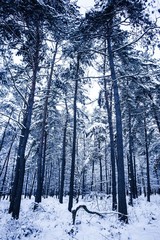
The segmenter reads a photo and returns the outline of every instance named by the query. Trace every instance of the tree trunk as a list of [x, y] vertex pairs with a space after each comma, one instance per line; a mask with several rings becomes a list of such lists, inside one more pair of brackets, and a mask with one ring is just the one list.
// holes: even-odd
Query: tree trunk
[[130, 196], [131, 194], [130, 199], [131, 201], [129, 203], [132, 207], [133, 205], [133, 201], [132, 197], [133, 198], [135, 199], [135, 195], [134, 180], [133, 164], [133, 139], [132, 135], [131, 122], [131, 112], [129, 104], [128, 105], [128, 120], [129, 136], [129, 160], [128, 158], [129, 164], [128, 163], [129, 167], [129, 176], [130, 192]]
[[0, 142], [0, 152], [3, 146], [5, 137], [7, 131], [8, 125], [9, 127], [11, 117], [13, 112], [13, 109], [10, 114], [10, 116], [4, 130], [1, 141]]
[[12, 213], [12, 217], [16, 219], [20, 218], [19, 217], [21, 198], [23, 185], [25, 170], [25, 152], [29, 134], [30, 130], [31, 121], [33, 106], [34, 101], [35, 89], [37, 77], [38, 68], [39, 60], [39, 43], [40, 45], [39, 27], [37, 23], [35, 37], [36, 35], [36, 41], [35, 54], [33, 60], [33, 74], [31, 87], [29, 96], [25, 112], [23, 117], [22, 128], [19, 143], [17, 158], [16, 163], [15, 176], [13, 185], [11, 193], [11, 200], [9, 209], [9, 213]]
[[35, 72], [33, 77], [32, 86], [31, 92], [29, 97], [28, 104], [23, 121], [23, 126], [24, 126], [21, 131], [20, 141], [19, 143], [17, 160], [16, 165], [15, 175], [14, 182], [12, 189], [11, 200], [9, 211], [9, 213], [13, 212], [12, 213], [13, 218], [19, 219], [20, 204], [21, 202], [21, 197], [23, 185], [25, 169], [25, 151], [28, 138], [31, 121], [33, 104], [34, 100], [34, 96], [36, 79], [37, 72]]
[[[44, 183], [44, 178], [46, 166], [46, 157], [47, 143], [47, 138], [48, 134], [46, 130], [45, 129], [44, 136], [44, 148], [43, 146], [44, 150], [43, 148], [42, 164], [42, 177]], [[42, 185], [42, 194], [46, 193], [45, 192], [45, 189], [43, 185], [43, 182]]]
[[62, 152], [63, 150], [62, 155], [62, 161], [61, 174], [60, 189], [60, 193], [59, 202], [62, 203], [63, 203], [64, 187], [65, 174], [66, 158], [66, 148], [67, 144], [66, 140], [67, 138], [67, 134], [68, 118], [68, 108], [66, 99], [65, 98], [66, 112], [66, 118], [64, 127], [63, 138], [63, 145], [62, 150], [63, 148]]
[[137, 177], [136, 164], [136, 159], [134, 155], [133, 159], [134, 157], [134, 185], [135, 193], [135, 197], [138, 198], [138, 194], [137, 185]]
[[149, 164], [149, 160], [148, 145], [148, 140], [147, 131], [146, 120], [146, 116], [144, 116], [144, 124], [145, 138], [145, 146], [146, 154], [147, 168], [147, 201], [150, 202], [151, 187], [150, 186], [150, 173]]
[[46, 191], [46, 195], [48, 198], [50, 187], [51, 177], [53, 169], [53, 165], [51, 162], [50, 169], [48, 179]]
[[131, 168], [130, 163], [131, 165], [130, 158], [129, 154], [127, 154], [128, 168], [128, 175], [129, 189], [129, 193], [128, 191], [129, 196], [129, 200], [128, 204], [132, 206], [133, 206], [133, 201], [132, 186], [132, 179], [131, 172]]
[[[106, 188], [105, 189], [107, 190], [105, 190], [107, 195], [109, 194], [108, 183], [108, 172], [107, 159], [106, 148], [107, 150], [106, 141], [105, 139], [105, 150], [104, 148], [105, 154], [104, 152], [105, 156], [105, 176], [106, 186], [105, 184]], [[112, 206], [113, 204], [113, 199], [112, 201]]]
[[91, 186], [91, 191], [95, 190], [94, 189], [94, 168], [95, 162], [94, 164], [94, 159], [92, 159], [92, 173]]
[[160, 134], [160, 121], [158, 117], [157, 111], [159, 111], [158, 107], [154, 104], [153, 98], [150, 92], [148, 95], [151, 101], [151, 105], [154, 116], [157, 126], [159, 132]]
[[28, 186], [29, 174], [29, 170], [31, 169], [28, 169], [27, 173], [26, 176], [27, 174], [26, 181], [24, 195], [25, 199], [26, 198], [28, 194]]
[[[44, 176], [44, 170], [45, 166], [43, 163], [43, 157], [44, 145], [45, 131], [46, 123], [48, 108], [48, 104], [49, 96], [52, 80], [53, 73], [55, 62], [57, 52], [58, 44], [56, 41], [54, 56], [53, 54], [53, 56], [51, 68], [49, 77], [47, 85], [46, 97], [45, 98], [43, 114], [42, 126], [40, 136], [40, 142], [38, 148], [38, 152], [37, 167], [37, 188], [36, 192], [35, 201], [36, 203], [40, 203], [41, 202], [43, 186]], [[36, 204], [35, 206], [37, 206]]]
[[[116, 180], [115, 163], [115, 158], [114, 141], [113, 127], [112, 120], [112, 89], [111, 92], [110, 105], [109, 102], [109, 96], [107, 88], [107, 80], [108, 79], [104, 78], [104, 82], [105, 100], [105, 104], [107, 112], [109, 128], [110, 144], [110, 156], [111, 160], [112, 178], [112, 210], [116, 210], [117, 208], [116, 188]], [[104, 61], [103, 72], [104, 77], [106, 73], [106, 50], [105, 51]], [[107, 50], [106, 45], [106, 40], [105, 42], [105, 50], [106, 48]]]
[[29, 194], [29, 198], [30, 200], [33, 194], [33, 191], [36, 178], [37, 171], [35, 170], [33, 177], [33, 180], [32, 181], [30, 190]]
[[102, 168], [102, 158], [101, 154], [100, 150], [101, 152], [100, 139], [98, 139], [98, 147], [100, 156], [99, 157], [99, 165], [100, 179], [100, 192], [103, 192], [103, 181]]
[[0, 178], [3, 173], [3, 171], [5, 167], [8, 168], [8, 164], [9, 160], [12, 147], [14, 142], [17, 135], [17, 133], [13, 136], [12, 140], [11, 145], [8, 152], [3, 165], [1, 169], [0, 176]]
[[[0, 198], [3, 194], [4, 188], [6, 180], [8, 168], [9, 164], [10, 156], [13, 144], [17, 135], [17, 133], [13, 136], [12, 140], [9, 150], [6, 157], [5, 164], [4, 166], [3, 164], [3, 167], [6, 165], [4, 174], [1, 187], [0, 192]], [[2, 168], [2, 171], [3, 173], [3, 169], [5, 168]]]
[[141, 165], [141, 173], [142, 185], [144, 196], [145, 198], [146, 196], [146, 190], [144, 177], [143, 168]]
[[87, 172], [85, 164], [86, 156], [86, 134], [84, 134], [83, 137], [83, 142], [84, 140], [83, 145], [83, 153], [84, 163], [82, 171], [82, 199], [83, 199], [86, 193], [86, 185], [85, 187], [86, 179], [86, 170]]
[[82, 199], [83, 199], [86, 193], [86, 189], [84, 188], [86, 188], [85, 184], [86, 180], [86, 167], [84, 166], [82, 173]]
[[[118, 205], [119, 219], [127, 223], [128, 221], [127, 212], [127, 208], [125, 192], [125, 184], [124, 167], [123, 150], [123, 146], [122, 127], [122, 123], [121, 112], [119, 96], [118, 87], [115, 71], [115, 67], [114, 65], [112, 49], [111, 44], [111, 33], [109, 33], [108, 37], [107, 35], [108, 51], [108, 57], [111, 74], [111, 76], [113, 83], [114, 95], [115, 111], [116, 123], [117, 143], [117, 161], [118, 181]], [[112, 22], [111, 24], [111, 28], [110, 31], [112, 28]]]
[[[30, 168], [29, 166], [26, 174], [26, 181], [25, 186], [24, 195], [25, 199], [29, 194], [28, 192], [29, 178], [30, 172]], [[25, 155], [25, 160], [27, 160], [30, 155], [30, 154], [32, 151], [32, 149], [35, 143], [35, 141], [33, 141], [28, 153], [26, 157]]]
[[80, 59], [79, 58], [79, 54], [77, 57], [77, 64], [75, 78], [75, 90], [74, 95], [73, 112], [74, 116], [73, 135], [72, 154], [71, 171], [70, 179], [69, 196], [68, 211], [69, 209], [70, 213], [73, 205], [74, 187], [74, 181], [75, 165], [76, 151], [76, 147], [77, 129], [77, 100], [78, 84], [79, 66]]

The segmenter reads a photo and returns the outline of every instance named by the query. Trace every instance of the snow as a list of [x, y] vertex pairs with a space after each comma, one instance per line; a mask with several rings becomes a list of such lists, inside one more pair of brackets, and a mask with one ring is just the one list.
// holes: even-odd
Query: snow
[[105, 239], [110, 240], [112, 239], [117, 240], [156, 240], [160, 239], [160, 195], [151, 195], [151, 202], [147, 202], [145, 198], [141, 196], [138, 199], [134, 200], [134, 207], [128, 206], [129, 220], [129, 225], [118, 221], [117, 214], [112, 212], [110, 208], [111, 204], [111, 198], [107, 198], [104, 194], [102, 201], [100, 197], [92, 196], [92, 200], [89, 196], [78, 204], [86, 205], [89, 210], [99, 212], [104, 214], [104, 218], [94, 215], [89, 214], [82, 209], [77, 212], [76, 223], [74, 227], [72, 224], [72, 214], [67, 210], [68, 198], [64, 198], [64, 204], [60, 204], [57, 198], [53, 197], [49, 197], [43, 200], [36, 211], [33, 211], [34, 202], [34, 198], [30, 199], [22, 199], [20, 218], [17, 220], [12, 219], [10, 214], [8, 212], [9, 200], [0, 200], [0, 240], [19, 240], [17, 239], [25, 240], [68, 240], [72, 239], [81, 240], [101, 240]]

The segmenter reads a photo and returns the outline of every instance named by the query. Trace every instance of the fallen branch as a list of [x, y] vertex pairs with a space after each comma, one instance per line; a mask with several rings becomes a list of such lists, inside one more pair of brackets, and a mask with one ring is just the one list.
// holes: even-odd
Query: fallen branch
[[75, 223], [77, 211], [81, 208], [83, 208], [86, 212], [91, 214], [95, 214], [103, 218], [106, 216], [104, 215], [115, 214], [123, 216], [127, 216], [129, 215], [121, 214], [123, 213], [113, 211], [109, 212], [105, 212], [101, 213], [93, 211], [90, 211], [87, 207], [86, 205], [79, 205], [77, 208], [72, 210], [72, 212], [73, 226]]
[[79, 205], [76, 209], [72, 210], [72, 214], [73, 224], [74, 226], [76, 218], [77, 211], [81, 208], [83, 208], [86, 212], [91, 214], [95, 214], [103, 218], [104, 218], [104, 215], [100, 213], [93, 211], [88, 210], [88, 208], [84, 205]]

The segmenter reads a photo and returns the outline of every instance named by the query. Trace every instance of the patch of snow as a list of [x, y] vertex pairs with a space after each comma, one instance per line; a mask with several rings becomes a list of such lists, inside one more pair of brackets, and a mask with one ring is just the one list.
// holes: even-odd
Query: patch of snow
[[134, 200], [134, 207], [128, 206], [129, 224], [124, 224], [117, 219], [117, 213], [111, 212], [111, 199], [104, 195], [100, 198], [98, 194], [94, 197], [88, 196], [82, 200], [79, 204], [74, 206], [74, 208], [80, 204], [86, 205], [89, 210], [103, 213], [106, 218], [102, 218], [96, 215], [89, 214], [82, 209], [80, 209], [77, 213], [75, 226], [72, 225], [72, 214], [67, 210], [68, 198], [64, 198], [64, 204], [60, 204], [57, 198], [51, 197], [44, 199], [35, 212], [33, 209], [34, 205], [34, 198], [30, 199], [22, 199], [20, 217], [18, 220], [14, 220], [8, 212], [9, 202], [8, 200], [0, 200], [0, 240], [55, 240], [68, 240], [72, 239], [81, 240], [109, 240], [113, 239], [118, 240], [158, 240], [160, 235], [160, 195], [151, 195], [151, 202], [147, 202], [145, 198], [141, 196], [138, 199]]

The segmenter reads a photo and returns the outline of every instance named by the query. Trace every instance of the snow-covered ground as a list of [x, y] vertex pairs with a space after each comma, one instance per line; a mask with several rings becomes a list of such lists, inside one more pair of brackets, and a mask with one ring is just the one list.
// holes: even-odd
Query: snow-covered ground
[[78, 210], [75, 227], [72, 224], [72, 215], [67, 209], [67, 204], [68, 200], [66, 197], [63, 204], [59, 204], [58, 199], [49, 197], [42, 202], [37, 210], [33, 212], [34, 199], [22, 199], [21, 211], [19, 220], [13, 220], [8, 212], [8, 208], [9, 204], [8, 200], [0, 200], [0, 240], [43, 240], [67, 240], [71, 239], [82, 240], [108, 240], [112, 239], [117, 240], [160, 240], [160, 195], [151, 195], [151, 203], [147, 202], [145, 198], [141, 197], [134, 201], [134, 207], [128, 206], [129, 220], [129, 224], [123, 224], [117, 220], [117, 214], [112, 214], [110, 207], [111, 205], [110, 200], [105, 197], [101, 200], [98, 198], [90, 199], [89, 197], [79, 203], [80, 204], [85, 204], [89, 210], [104, 213], [106, 217], [102, 218], [96, 215], [89, 214], [82, 209]]

